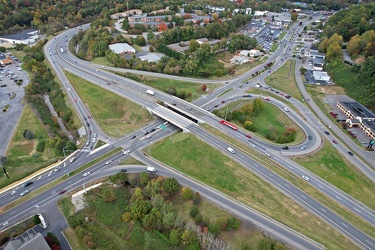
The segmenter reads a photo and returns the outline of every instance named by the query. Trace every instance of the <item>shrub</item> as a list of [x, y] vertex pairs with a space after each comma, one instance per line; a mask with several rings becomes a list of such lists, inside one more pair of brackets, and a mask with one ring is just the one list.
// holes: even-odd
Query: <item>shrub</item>
[[229, 219], [228, 217], [227, 224], [227, 228], [226, 228], [228, 231], [233, 230], [237, 230], [240, 226], [241, 222], [237, 219], [234, 217], [230, 217]]
[[192, 199], [193, 197], [193, 192], [190, 187], [183, 187], [182, 190], [182, 197], [187, 200]]
[[199, 213], [198, 207], [195, 205], [193, 205], [190, 210], [189, 215], [193, 218], [195, 218]]
[[43, 140], [39, 140], [37, 145], [36, 147], [36, 151], [40, 152], [44, 152], [45, 146], [45, 141]]
[[209, 224], [208, 229], [211, 234], [215, 236], [215, 237], [219, 235], [220, 231], [220, 227], [216, 224]]

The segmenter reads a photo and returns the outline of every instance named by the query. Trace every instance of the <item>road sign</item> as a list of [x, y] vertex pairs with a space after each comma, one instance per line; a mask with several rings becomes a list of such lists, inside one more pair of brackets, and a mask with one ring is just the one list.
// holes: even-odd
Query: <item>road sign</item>
[[160, 124], [160, 128], [162, 128], [162, 129], [166, 130], [166, 126], [162, 124], [161, 126]]

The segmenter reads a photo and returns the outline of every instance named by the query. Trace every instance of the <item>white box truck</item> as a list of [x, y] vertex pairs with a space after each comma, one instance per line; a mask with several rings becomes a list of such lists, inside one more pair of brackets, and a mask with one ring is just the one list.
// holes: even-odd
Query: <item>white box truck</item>
[[155, 95], [155, 92], [151, 90], [147, 90], [146, 93], [153, 96]]
[[230, 153], [234, 154], [235, 152], [235, 150], [233, 148], [229, 147], [227, 149]]

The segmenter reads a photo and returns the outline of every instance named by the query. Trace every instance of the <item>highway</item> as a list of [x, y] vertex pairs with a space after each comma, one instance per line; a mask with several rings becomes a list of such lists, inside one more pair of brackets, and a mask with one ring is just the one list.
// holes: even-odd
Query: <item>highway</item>
[[[86, 62], [81, 65], [81, 61], [71, 57], [69, 53], [59, 53], [61, 46], [66, 46], [66, 41], [63, 35], [70, 36], [69, 32], [74, 32], [74, 30], [58, 36], [64, 39], [57, 39], [49, 43], [44, 50], [49, 50], [46, 54], [50, 55], [49, 60], [54, 61], [53, 65], [60, 79], [64, 79], [64, 76], [58, 64], [63, 68], [72, 72], [107, 89], [135, 102], [154, 110], [157, 107], [155, 103], [156, 99], [162, 100], [168, 103], [178, 102], [176, 107], [188, 107], [192, 108], [193, 114], [198, 115], [207, 123], [215, 125], [218, 124], [218, 119], [204, 109], [169, 96], [157, 90], [154, 98], [149, 96], [145, 92], [149, 88], [133, 81], [122, 78], [99, 69], [89, 68]], [[320, 204], [300, 190], [259, 164], [237, 150], [235, 155], [235, 159], [245, 166], [294, 199], [335, 226], [365, 248], [371, 249], [371, 245], [375, 243], [373, 240], [325, 207]], [[63, 82], [65, 88], [86, 127], [88, 134], [87, 141], [92, 140], [89, 130], [93, 133], [97, 133], [99, 138], [108, 139], [108, 136], [102, 132], [93, 119], [89, 120], [89, 127], [84, 119], [91, 115], [79, 98], [66, 79]], [[188, 126], [188, 129], [199, 136], [203, 137], [211, 144], [216, 145], [226, 152], [227, 143], [216, 139], [198, 126], [194, 124]], [[346, 205], [351, 211], [356, 211], [357, 207], [349, 208], [354, 204], [364, 210], [360, 214], [363, 216], [367, 214], [370, 222], [374, 225], [374, 216], [372, 210], [368, 211], [358, 202], [354, 200], [350, 201], [345, 198]], [[75, 162], [71, 163], [69, 167], [74, 168], [85, 162], [96, 157], [95, 155], [90, 155], [86, 152], [82, 152]], [[311, 185], [317, 186], [322, 185], [323, 192], [327, 193], [330, 185], [326, 183], [317, 176], [309, 175]], [[225, 87], [237, 89], [239, 85], [244, 85], [238, 81], [248, 78], [251, 73], [230, 81]], [[304, 143], [311, 143], [311, 145], [316, 145], [320, 137], [311, 127], [303, 126], [304, 131], [312, 134], [314, 139]], [[284, 157], [280, 157], [278, 148], [271, 148], [272, 159], [277, 158], [280, 163], [287, 168], [291, 166], [290, 162], [285, 162], [281, 163]], [[205, 102], [212, 100], [224, 91], [223, 87], [216, 90], [208, 97], [199, 99], [194, 105], [201, 101], [203, 106]], [[240, 140], [244, 140], [248, 143], [244, 134], [239, 131], [236, 133], [220, 125], [218, 128], [229, 133]], [[253, 138], [254, 142], [258, 146], [257, 149], [268, 149], [268, 145]], [[290, 170], [298, 176], [306, 173], [304, 169], [294, 167]], [[132, 150], [137, 148], [137, 143], [144, 147], [146, 143], [141, 140], [134, 140], [131, 145]], [[260, 77], [251, 80], [250, 87], [261, 78]], [[118, 144], [123, 142], [112, 140], [108, 141], [112, 144]], [[282, 107], [282, 103], [272, 100], [277, 106]], [[33, 204], [38, 202], [30, 200], [26, 204]], [[273, 56], [278, 57], [276, 52], [269, 60], [274, 60]], [[289, 112], [295, 118], [299, 117], [292, 112]], [[48, 178], [43, 179], [45, 183], [49, 182]], [[338, 195], [333, 191], [332, 197]], [[60, 56], [67, 61], [59, 60]], [[7, 220], [8, 223], [12, 223], [12, 220]], [[108, 80], [112, 85], [107, 85]], [[99, 154], [104, 154], [101, 150]], [[96, 171], [94, 165], [93, 172]], [[185, 112], [189, 113], [188, 108]], [[128, 136], [124, 139], [129, 140]], [[53, 177], [57, 178], [57, 174]], [[131, 134], [136, 134], [140, 131]], [[340, 201], [345, 200], [340, 198]]]

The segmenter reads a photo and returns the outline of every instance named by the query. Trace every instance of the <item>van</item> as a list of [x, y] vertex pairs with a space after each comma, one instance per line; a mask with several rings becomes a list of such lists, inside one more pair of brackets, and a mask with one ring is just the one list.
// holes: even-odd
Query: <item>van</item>
[[233, 148], [229, 147], [227, 149], [230, 153], [234, 154], [235, 152], [235, 150]]
[[151, 90], [147, 90], [146, 93], [153, 96], [155, 95], [155, 92]]
[[47, 226], [47, 223], [42, 215], [43, 214], [37, 214], [37, 215], [39, 218], [41, 222], [41, 226], [44, 228], [47, 228], [48, 224]]
[[156, 168], [152, 167], [147, 167], [147, 172], [156, 172], [157, 171]]

